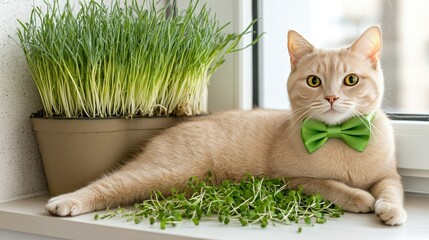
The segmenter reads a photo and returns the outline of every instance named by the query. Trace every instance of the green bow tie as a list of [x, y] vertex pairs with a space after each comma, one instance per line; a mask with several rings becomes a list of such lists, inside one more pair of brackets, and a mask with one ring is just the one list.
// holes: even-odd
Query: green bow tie
[[340, 125], [332, 126], [327, 125], [323, 123], [313, 119], [308, 119], [304, 120], [301, 130], [301, 135], [305, 146], [309, 153], [312, 153], [321, 147], [327, 142], [329, 138], [341, 138], [347, 145], [356, 150], [360, 152], [363, 152], [367, 145], [370, 137], [371, 131], [371, 122], [374, 117], [374, 114], [370, 114], [372, 115], [351, 118], [351, 119], [345, 122]]

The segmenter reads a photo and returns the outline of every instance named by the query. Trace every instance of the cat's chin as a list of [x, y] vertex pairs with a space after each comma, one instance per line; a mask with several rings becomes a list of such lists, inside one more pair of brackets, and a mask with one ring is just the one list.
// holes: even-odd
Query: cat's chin
[[340, 112], [332, 109], [328, 111], [317, 115], [318, 116], [314, 116], [313, 119], [320, 121], [328, 125], [336, 125], [340, 124], [344, 122], [352, 117], [350, 113], [346, 112]]

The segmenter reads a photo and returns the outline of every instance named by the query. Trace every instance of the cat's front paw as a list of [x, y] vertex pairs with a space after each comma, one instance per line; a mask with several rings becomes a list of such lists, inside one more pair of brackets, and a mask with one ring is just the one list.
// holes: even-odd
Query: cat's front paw
[[405, 223], [407, 216], [407, 214], [402, 205], [398, 205], [390, 203], [382, 199], [378, 199], [375, 204], [375, 212], [384, 224], [393, 226], [398, 225]]
[[46, 210], [53, 215], [60, 216], [74, 216], [88, 212], [90, 211], [86, 209], [83, 202], [78, 196], [74, 196], [71, 192], [71, 194], [66, 194], [55, 197], [50, 199], [47, 204], [46, 206]]
[[370, 193], [362, 190], [360, 190], [355, 192], [347, 202], [341, 206], [343, 210], [351, 212], [360, 213], [365, 213], [372, 212], [374, 211], [374, 207], [375, 199]]

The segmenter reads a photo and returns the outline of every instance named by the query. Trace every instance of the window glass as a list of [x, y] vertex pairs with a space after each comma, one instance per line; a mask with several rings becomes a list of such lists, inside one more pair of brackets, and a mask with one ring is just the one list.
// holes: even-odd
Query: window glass
[[429, 21], [429, 1], [425, 0], [305, 0], [298, 1], [291, 0], [260, 0], [259, 6], [262, 19], [261, 24], [262, 31], [266, 33], [261, 42], [260, 106], [267, 108], [288, 108], [285, 85], [290, 69], [286, 45], [286, 34], [289, 29], [294, 29], [300, 33], [315, 46], [327, 48], [350, 45], [364, 30], [373, 25], [380, 25], [383, 33], [382, 67], [384, 71], [385, 81], [385, 91], [383, 108], [389, 112], [416, 113], [429, 113], [429, 29], [427, 25]]

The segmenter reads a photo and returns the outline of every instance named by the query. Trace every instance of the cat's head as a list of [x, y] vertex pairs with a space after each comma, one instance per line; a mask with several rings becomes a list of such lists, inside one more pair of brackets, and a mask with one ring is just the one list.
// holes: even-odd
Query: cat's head
[[331, 125], [341, 123], [352, 117], [371, 113], [377, 110], [380, 106], [384, 89], [383, 76], [380, 65], [381, 33], [379, 27], [374, 26], [365, 31], [350, 47], [341, 49], [329, 50], [315, 48], [311, 44], [295, 31], [288, 31], [288, 47], [291, 64], [291, 71], [287, 85], [291, 107], [296, 117], [316, 119]]

